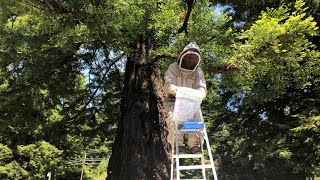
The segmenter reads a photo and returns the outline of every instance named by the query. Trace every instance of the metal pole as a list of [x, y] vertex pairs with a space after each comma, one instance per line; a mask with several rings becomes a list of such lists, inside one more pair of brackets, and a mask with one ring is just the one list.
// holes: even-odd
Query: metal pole
[[84, 179], [83, 178], [84, 167], [85, 165], [86, 153], [85, 153], [82, 166], [82, 170], [80, 180]]
[[48, 173], [47, 174], [48, 180], [51, 180], [51, 172], [50, 172]]

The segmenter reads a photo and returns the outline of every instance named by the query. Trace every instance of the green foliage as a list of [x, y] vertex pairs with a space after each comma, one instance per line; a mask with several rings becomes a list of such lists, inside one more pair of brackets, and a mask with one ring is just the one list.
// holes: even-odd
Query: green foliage
[[[194, 6], [188, 24], [187, 33], [177, 33], [178, 29], [183, 25], [183, 20], [179, 20], [178, 16], [181, 13], [186, 13], [186, 5], [181, 7], [181, 3], [173, 2], [165, 3], [159, 7], [160, 11], [154, 14], [155, 25], [151, 27], [154, 28], [156, 33], [156, 38], [163, 46], [158, 47], [154, 52], [156, 54], [171, 54], [177, 57], [186, 44], [194, 40], [201, 48], [201, 66], [206, 72], [211, 73], [218, 67], [225, 63], [225, 58], [229, 53], [229, 46], [232, 41], [233, 36], [233, 32], [231, 28], [224, 25], [231, 20], [231, 17], [224, 14], [214, 14], [215, 6], [210, 6], [208, 1], [198, 1]], [[173, 62], [163, 58], [159, 63], [162, 71], [164, 73], [169, 64]]]
[[11, 160], [13, 156], [12, 151], [10, 148], [5, 145], [1, 144], [0, 145], [0, 155], [1, 153], [0, 161], [0, 165], [3, 165], [6, 161]]
[[50, 144], [44, 141], [41, 141], [34, 144], [32, 144], [25, 146], [18, 146], [18, 152], [20, 156], [24, 159], [24, 158], [29, 160], [22, 163], [22, 167], [24, 167], [24, 169], [28, 169], [29, 173], [29, 177], [27, 178], [34, 179], [42, 179], [46, 178], [47, 173], [50, 172], [55, 176], [57, 176], [61, 175], [62, 171], [61, 162], [62, 164], [62, 151], [57, 149], [57, 148]]
[[13, 159], [13, 155], [12, 151], [8, 146], [1, 144], [0, 145], [0, 155], [1, 153], [0, 162], [0, 178], [3, 179], [23, 179], [27, 177], [28, 173], [25, 169], [24, 169], [14, 160]]
[[241, 90], [254, 91], [253, 95], [261, 102], [271, 100], [283, 94], [288, 86], [292, 86], [296, 88], [306, 88], [312, 84], [318, 79], [309, 78], [318, 75], [319, 59], [320, 55], [313, 44], [306, 38], [315, 35], [318, 28], [312, 17], [305, 15], [303, 7], [303, 1], [297, 1], [294, 11], [289, 14], [289, 9], [282, 6], [277, 9], [270, 9], [266, 12], [263, 12], [260, 18], [247, 30], [239, 34], [239, 42], [233, 44], [234, 50], [228, 62], [241, 69], [239, 73], [235, 74], [234, 79], [230, 84], [237, 91]]
[[108, 165], [108, 161], [106, 160], [102, 161], [97, 167], [90, 167], [86, 166], [84, 171], [85, 175], [84, 178], [87, 179], [98, 180], [102, 180], [106, 179], [107, 175], [107, 171], [106, 170]]
[[[10, 147], [13, 152], [20, 152], [12, 155], [11, 159], [5, 161], [4, 167], [12, 166], [13, 159], [17, 166], [17, 175], [21, 168], [21, 176], [25, 177], [27, 171], [30, 177], [41, 179], [45, 178], [47, 172], [52, 171], [54, 178], [63, 177], [63, 171], [68, 172], [61, 162], [71, 159], [81, 157], [85, 150], [92, 148], [106, 150], [99, 155], [108, 157], [110, 153], [106, 153], [112, 142], [119, 113], [119, 100], [121, 85], [121, 75], [117, 66], [111, 69], [106, 78], [102, 77], [110, 62], [114, 57], [109, 55], [112, 51], [116, 56], [117, 40], [112, 48], [105, 46], [102, 41], [111, 40], [112, 33], [117, 34], [122, 29], [116, 24], [125, 23], [120, 10], [116, 19], [113, 15], [113, 7], [100, 4], [91, 4], [85, 1], [55, 3], [55, 2], [39, 4], [32, 2], [21, 2], [8, 0], [0, 3], [0, 43], [0, 135], [0, 142]], [[5, 179], [11, 178], [18, 179], [14, 174], [6, 173]], [[74, 8], [78, 12], [67, 15], [63, 13]], [[100, 90], [91, 98], [96, 89]], [[44, 148], [42, 149], [36, 148], [36, 144]], [[46, 146], [43, 140], [51, 144]], [[114, 4], [121, 6], [121, 1]], [[45, 164], [39, 164], [41, 160]], [[103, 57], [108, 58], [102, 61]], [[60, 154], [62, 149], [64, 153]], [[12, 168], [12, 172], [16, 170]]]
[[184, 12], [184, 9], [181, 8], [180, 3], [181, 2], [175, 1], [171, 1], [169, 2], [163, 3], [158, 6], [158, 10], [160, 10], [152, 14], [151, 20], [155, 22], [148, 27], [151, 29], [155, 29], [156, 34], [155, 35], [157, 41], [164, 43], [163, 40], [167, 41], [170, 37], [170, 35], [175, 34], [176, 28], [180, 25], [182, 21], [178, 19], [179, 13]]
[[29, 174], [26, 170], [21, 167], [16, 161], [13, 161], [3, 166], [0, 165], [0, 178], [5, 179], [27, 179]]
[[[318, 123], [319, 91], [319, 48], [317, 40], [318, 30], [317, 21], [311, 17], [303, 1], [297, 1], [294, 6], [281, 5], [277, 8], [268, 8], [258, 16], [251, 17], [256, 21], [252, 24], [247, 20], [245, 26], [249, 28], [238, 32], [237, 38], [231, 47], [230, 56], [225, 58], [231, 65], [240, 69], [230, 74], [224, 74], [220, 85], [218, 89], [220, 106], [213, 106], [215, 111], [209, 120], [215, 120], [207, 126], [212, 133], [211, 142], [216, 142], [212, 146], [214, 153], [219, 155], [219, 171], [221, 179], [302, 179], [318, 177], [319, 149]], [[246, 5], [251, 6], [256, 2], [252, 2]], [[254, 12], [250, 8], [248, 12]]]

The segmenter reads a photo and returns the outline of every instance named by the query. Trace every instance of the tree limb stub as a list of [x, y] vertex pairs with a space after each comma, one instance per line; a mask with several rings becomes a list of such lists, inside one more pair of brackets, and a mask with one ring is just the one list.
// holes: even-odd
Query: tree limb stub
[[153, 64], [154, 63], [160, 60], [160, 59], [164, 59], [164, 58], [168, 59], [172, 59], [173, 60], [177, 59], [177, 56], [166, 54], [162, 54], [160, 55], [156, 55], [153, 60]]
[[217, 68], [214, 72], [215, 73], [219, 73], [223, 74], [230, 73], [241, 70], [236, 66], [232, 64], [224, 63], [226, 64], [223, 64]]

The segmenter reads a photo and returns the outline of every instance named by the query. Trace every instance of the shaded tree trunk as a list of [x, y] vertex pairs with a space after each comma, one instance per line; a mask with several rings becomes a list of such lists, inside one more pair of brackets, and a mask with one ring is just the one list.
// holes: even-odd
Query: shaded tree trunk
[[154, 179], [168, 179], [170, 170], [170, 161], [168, 157], [168, 145], [166, 139], [167, 133], [165, 119], [166, 115], [162, 103], [163, 96], [162, 83], [159, 72], [159, 69], [153, 64], [148, 63], [144, 64], [139, 64], [129, 59], [126, 65], [126, 74], [121, 105], [121, 116], [118, 126], [118, 130], [115, 141], [112, 148], [112, 154], [109, 161], [108, 172], [108, 180], [136, 179], [139, 180], [143, 179], [147, 180]]

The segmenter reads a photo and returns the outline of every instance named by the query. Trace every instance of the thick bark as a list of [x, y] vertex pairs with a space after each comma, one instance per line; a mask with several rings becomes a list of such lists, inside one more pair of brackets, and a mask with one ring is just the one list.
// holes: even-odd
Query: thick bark
[[126, 75], [121, 107], [121, 117], [118, 126], [118, 130], [116, 138], [112, 148], [112, 154], [110, 159], [108, 169], [108, 180], [126, 180], [135, 179], [139, 180], [160, 179], [169, 179], [170, 162], [168, 156], [168, 145], [166, 139], [167, 131], [165, 121], [165, 112], [162, 103], [163, 96], [162, 83], [158, 68], [152, 64], [137, 64], [132, 61], [128, 61], [126, 67]]

